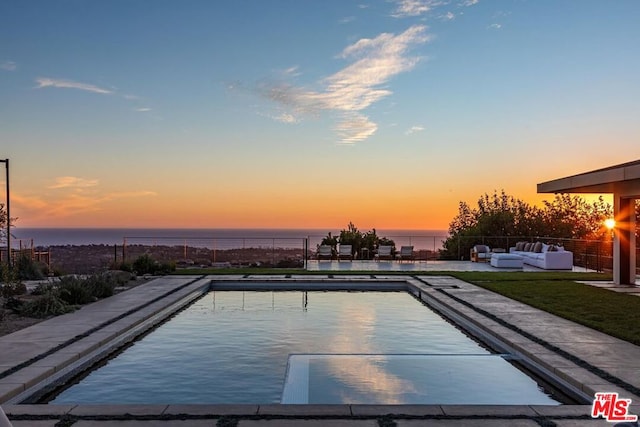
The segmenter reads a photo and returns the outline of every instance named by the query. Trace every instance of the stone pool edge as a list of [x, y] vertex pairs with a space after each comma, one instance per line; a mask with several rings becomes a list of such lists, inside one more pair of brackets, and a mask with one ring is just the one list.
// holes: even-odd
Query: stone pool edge
[[[403, 418], [487, 416], [492, 417], [522, 417], [529, 418], [555, 416], [582, 419], [590, 414], [591, 405], [532, 406], [524, 405], [497, 406], [493, 405], [281, 405], [277, 404], [261, 405], [31, 405], [3, 403], [3, 408], [12, 419], [36, 419], [32, 417], [59, 417], [63, 416], [80, 417], [123, 417], [127, 415], [135, 418], [141, 416], [162, 419], [182, 415], [215, 418], [226, 416], [250, 417], [306, 417], [310, 416], [347, 418], [393, 416]], [[428, 284], [411, 277], [372, 275], [360, 277], [333, 275], [332, 279], [325, 275], [300, 277], [300, 280], [313, 280], [359, 282], [378, 280], [393, 282], [404, 281], [426, 292], [492, 334], [506, 334], [508, 338], [513, 336], [512, 332], [500, 330], [501, 325], [491, 325], [492, 320], [484, 318], [463, 305], [456, 306], [457, 302], [438, 292], [438, 277], [428, 277]], [[168, 295], [158, 302], [159, 306], [146, 310], [148, 319], [194, 292], [206, 292], [211, 281], [242, 281], [261, 280], [277, 282], [285, 280], [295, 282], [297, 278], [280, 277], [210, 276], [199, 277], [195, 280], [190, 276], [191, 284], [181, 291]], [[571, 367], [566, 374], [587, 392], [605, 387], [609, 390], [616, 391], [615, 386], [608, 387], [601, 381], [596, 381], [597, 385], [581, 383], [571, 375], [575, 370]], [[546, 352], [540, 353], [540, 349], [534, 346], [533, 351], [527, 353], [562, 374], [562, 369], [556, 368]], [[11, 382], [3, 382], [9, 376], [0, 380], [0, 403], [9, 399], [6, 386]], [[527, 343], [523, 343], [520, 337], [509, 344], [520, 351], [526, 352]], [[121, 331], [129, 330], [141, 322], [139, 316], [134, 316], [129, 327], [122, 323]], [[35, 372], [31, 382], [42, 380], [43, 373]], [[186, 280], [185, 277], [168, 276], [169, 280]], [[30, 380], [26, 380], [22, 385], [23, 389]], [[104, 336], [98, 342], [108, 341]], [[639, 405], [633, 405], [637, 413]]]

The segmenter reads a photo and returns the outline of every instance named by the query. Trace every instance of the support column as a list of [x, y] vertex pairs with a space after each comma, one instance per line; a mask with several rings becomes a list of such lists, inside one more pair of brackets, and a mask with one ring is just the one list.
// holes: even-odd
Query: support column
[[616, 223], [613, 246], [613, 276], [615, 284], [635, 284], [635, 279], [636, 264], [635, 243], [635, 202], [633, 198], [627, 198], [623, 197], [619, 194], [614, 194], [614, 215]]

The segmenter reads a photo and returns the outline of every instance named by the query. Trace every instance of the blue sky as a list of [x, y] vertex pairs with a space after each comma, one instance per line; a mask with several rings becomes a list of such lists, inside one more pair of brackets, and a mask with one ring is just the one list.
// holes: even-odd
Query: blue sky
[[272, 1], [74, 1], [7, 1], [0, 3], [0, 158], [11, 158], [12, 208], [22, 226], [338, 227], [352, 221], [363, 228], [446, 228], [461, 199], [472, 203], [483, 193], [501, 189], [533, 203], [545, 198], [535, 194], [535, 183], [640, 158], [640, 58], [640, 2], [633, 0], [609, 1], [484, 0]]

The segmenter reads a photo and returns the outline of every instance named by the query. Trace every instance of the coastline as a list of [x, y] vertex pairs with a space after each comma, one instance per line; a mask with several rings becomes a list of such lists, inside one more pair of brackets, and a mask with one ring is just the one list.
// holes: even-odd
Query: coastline
[[[306, 229], [234, 228], [223, 229], [213, 228], [95, 228], [15, 227], [12, 232], [15, 249], [21, 244], [27, 246], [44, 247], [62, 245], [91, 245], [95, 244], [116, 245], [121, 245], [126, 241], [130, 243], [149, 244], [159, 243], [163, 241], [170, 242], [187, 243], [192, 246], [203, 246], [210, 245], [213, 240], [229, 241], [245, 239], [251, 241], [256, 241], [272, 239], [286, 241], [293, 241], [308, 238], [311, 244], [315, 240], [319, 241], [330, 232], [334, 236], [339, 236], [341, 229], [328, 229], [310, 228]], [[402, 239], [412, 236], [444, 236], [448, 234], [447, 230], [437, 229], [376, 229], [377, 234], [382, 237]]]

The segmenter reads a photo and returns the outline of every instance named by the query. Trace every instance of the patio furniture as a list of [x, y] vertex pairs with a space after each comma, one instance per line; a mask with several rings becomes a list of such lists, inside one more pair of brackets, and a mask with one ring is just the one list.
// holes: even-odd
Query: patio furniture
[[490, 247], [486, 245], [479, 244], [472, 247], [470, 254], [470, 258], [472, 262], [488, 262], [491, 257], [491, 251]]
[[509, 252], [521, 256], [524, 263], [539, 268], [549, 270], [571, 270], [573, 267], [573, 253], [565, 250], [562, 246], [548, 245], [541, 242], [532, 243], [526, 242], [518, 242], [515, 247], [510, 247]]
[[400, 252], [396, 254], [396, 257], [400, 262], [404, 260], [409, 260], [414, 261], [413, 246], [401, 246]]
[[501, 268], [523, 268], [523, 257], [516, 254], [508, 253], [493, 253], [490, 259], [490, 263], [492, 267]]
[[384, 260], [392, 260], [393, 258], [392, 252], [393, 250], [393, 246], [389, 246], [381, 245], [383, 246], [379, 246], [374, 258], [375, 261]]
[[333, 253], [332, 248], [330, 245], [320, 245], [318, 248], [317, 255], [317, 259], [320, 260], [331, 260], [332, 258]]
[[342, 243], [339, 247], [338, 258], [339, 261], [346, 260], [353, 260], [352, 247], [352, 245], [342, 245]]

